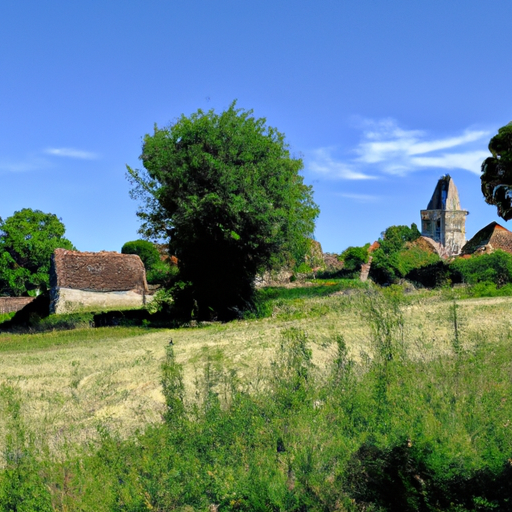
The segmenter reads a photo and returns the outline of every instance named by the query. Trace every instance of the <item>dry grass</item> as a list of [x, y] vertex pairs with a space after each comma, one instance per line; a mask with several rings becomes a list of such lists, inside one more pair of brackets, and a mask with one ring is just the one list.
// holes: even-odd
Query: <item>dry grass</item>
[[[160, 368], [168, 343], [172, 339], [178, 361], [184, 365], [185, 384], [190, 397], [207, 358], [228, 368], [235, 368], [239, 376], [249, 381], [255, 381], [261, 369], [268, 368], [283, 330], [293, 327], [305, 330], [313, 343], [314, 361], [321, 366], [329, 362], [334, 350], [329, 343], [335, 334], [342, 334], [354, 359], [371, 352], [370, 329], [363, 315], [361, 298], [357, 294], [349, 297], [336, 295], [328, 297], [287, 301], [276, 307], [273, 318], [210, 325], [204, 327], [154, 331], [139, 329], [135, 335], [133, 328], [123, 337], [109, 335], [112, 330], [105, 329], [91, 338], [91, 330], [73, 331], [72, 337], [65, 333], [50, 334], [56, 343], [27, 345], [26, 337], [0, 335], [0, 384], [6, 384], [20, 389], [24, 417], [29, 428], [55, 448], [68, 440], [83, 443], [96, 439], [98, 425], [109, 426], [126, 436], [149, 422], [159, 421], [163, 406], [163, 397], [160, 390]], [[416, 297], [403, 309], [405, 345], [411, 355], [425, 359], [450, 349], [454, 333], [450, 303], [438, 296]], [[476, 343], [489, 343], [509, 335], [511, 327], [510, 309], [512, 298], [466, 300], [458, 302], [457, 319], [461, 340], [468, 347]], [[0, 415], [0, 436], [4, 421]]]

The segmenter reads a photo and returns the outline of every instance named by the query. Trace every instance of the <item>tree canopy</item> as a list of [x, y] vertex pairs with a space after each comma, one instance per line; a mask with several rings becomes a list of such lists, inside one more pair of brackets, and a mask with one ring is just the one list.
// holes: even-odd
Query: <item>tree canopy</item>
[[49, 276], [50, 258], [56, 248], [74, 249], [72, 243], [64, 237], [65, 229], [64, 225], [56, 215], [26, 208], [16, 212], [4, 220], [0, 218], [0, 295], [20, 296], [25, 295], [37, 289], [46, 290], [49, 285]]
[[481, 185], [485, 200], [489, 204], [497, 206], [498, 215], [506, 220], [512, 219], [512, 122], [498, 130], [498, 134], [491, 139], [489, 145], [489, 149], [492, 155], [485, 160], [482, 165]]
[[175, 300], [184, 315], [193, 314], [202, 319], [211, 318], [227, 319], [235, 317], [252, 304], [255, 275], [262, 269], [278, 262], [303, 260], [309, 246], [307, 241], [312, 235], [319, 210], [312, 197], [312, 188], [305, 185], [299, 173], [303, 166], [302, 160], [291, 156], [283, 134], [266, 124], [266, 120], [253, 118], [252, 111], [239, 110], [233, 102], [228, 109], [220, 114], [198, 110], [188, 118], [183, 114], [172, 126], [161, 128], [155, 126], [153, 135], [144, 136], [141, 158], [144, 170], [135, 170], [128, 167], [129, 178], [134, 186], [131, 196], [142, 200], [142, 206], [138, 213], [143, 222], [141, 232], [146, 238], [168, 239], [170, 252], [179, 259], [179, 281], [175, 286]]
[[498, 249], [489, 254], [474, 255], [470, 258], [456, 258], [449, 266], [455, 282], [464, 282], [470, 284], [474, 284], [482, 282], [492, 282], [499, 288], [512, 282], [512, 255], [507, 252]]
[[160, 255], [158, 250], [153, 243], [146, 240], [136, 240], [134, 241], [130, 241], [125, 243], [122, 248], [121, 251], [122, 254], [134, 254], [138, 255], [141, 259], [146, 269], [146, 271], [151, 268], [160, 261]]
[[154, 244], [146, 240], [138, 240], [126, 242], [121, 249], [121, 253], [126, 254], [135, 254], [140, 257], [145, 267], [146, 273], [146, 279], [149, 284], [155, 284], [166, 285], [175, 274], [175, 269], [169, 257], [167, 261], [162, 261], [159, 250]]
[[381, 235], [379, 242], [380, 247], [372, 253], [372, 263], [370, 271], [370, 277], [376, 282], [380, 284], [393, 283], [405, 277], [414, 269], [437, 263], [440, 256], [411, 243], [418, 239], [421, 235], [415, 223], [412, 223], [410, 229], [407, 225], [392, 226], [386, 229]]

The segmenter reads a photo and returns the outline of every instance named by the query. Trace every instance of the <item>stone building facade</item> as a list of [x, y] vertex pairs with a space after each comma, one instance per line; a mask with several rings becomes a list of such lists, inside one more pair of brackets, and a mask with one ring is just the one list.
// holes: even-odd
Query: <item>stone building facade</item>
[[465, 235], [465, 222], [468, 211], [461, 208], [457, 189], [451, 177], [447, 175], [440, 178], [438, 182], [431, 199], [426, 209], [421, 211], [421, 230], [422, 236], [427, 237], [442, 245], [448, 256], [454, 256], [459, 254], [466, 242]]
[[127, 309], [141, 306], [146, 303], [148, 291], [144, 266], [139, 256], [135, 255], [104, 251], [98, 253], [71, 251], [63, 249], [56, 249], [52, 257], [50, 269], [50, 313], [57, 314], [91, 310]]

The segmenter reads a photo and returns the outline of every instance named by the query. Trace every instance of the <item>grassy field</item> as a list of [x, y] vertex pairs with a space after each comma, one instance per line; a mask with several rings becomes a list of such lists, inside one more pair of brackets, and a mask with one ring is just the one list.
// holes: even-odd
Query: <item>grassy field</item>
[[[305, 331], [313, 354], [313, 361], [320, 372], [332, 363], [336, 348], [333, 342], [337, 335], [343, 335], [351, 359], [360, 364], [375, 356], [375, 322], [386, 325], [388, 312], [364, 290], [344, 290], [328, 282], [317, 286], [266, 291], [272, 315], [267, 318], [173, 329], [103, 328], [33, 334], [0, 334], [0, 383], [16, 389], [21, 399], [21, 415], [36, 437], [57, 451], [66, 442], [85, 444], [98, 438], [98, 426], [107, 427], [126, 437], [149, 423], [160, 422], [164, 403], [161, 387], [161, 367], [170, 339], [178, 362], [183, 365], [185, 390], [189, 401], [193, 401], [207, 363], [227, 371], [235, 370], [238, 378], [256, 389], [264, 384], [284, 331], [294, 328]], [[455, 343], [467, 351], [484, 344], [498, 344], [510, 339], [512, 323], [510, 313], [512, 298], [471, 299], [454, 301], [450, 295], [435, 293], [415, 293], [400, 298], [398, 316], [391, 327], [401, 343], [401, 349], [411, 360], [426, 361], [443, 354], [451, 354]], [[5, 431], [5, 415], [0, 415], [0, 433]]]

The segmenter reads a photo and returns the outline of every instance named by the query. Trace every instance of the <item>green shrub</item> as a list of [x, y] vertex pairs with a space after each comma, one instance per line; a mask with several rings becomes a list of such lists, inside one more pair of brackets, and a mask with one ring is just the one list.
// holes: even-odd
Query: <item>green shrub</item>
[[160, 255], [158, 250], [153, 243], [145, 240], [139, 239], [140, 240], [130, 241], [125, 243], [122, 248], [121, 251], [122, 254], [133, 254], [138, 255], [141, 259], [146, 269], [150, 269], [156, 264], [160, 261]]
[[15, 314], [15, 312], [9, 312], [11, 313], [6, 313], [0, 314], [0, 324], [1, 324], [10, 320]]
[[450, 265], [450, 270], [453, 282], [461, 282], [471, 284], [475, 284], [483, 282], [490, 282], [495, 283], [498, 288], [512, 282], [512, 255], [504, 251], [497, 250], [490, 254], [475, 255], [469, 258], [456, 258]]
[[306, 263], [303, 262], [297, 266], [295, 270], [295, 274], [308, 274], [312, 272], [312, 268]]
[[370, 245], [368, 244], [362, 247], [349, 247], [339, 256], [339, 260], [345, 262], [341, 272], [344, 278], [354, 278], [358, 276], [361, 270], [361, 266], [369, 261], [369, 254], [368, 250]]
[[450, 273], [448, 265], [442, 260], [438, 259], [438, 261], [410, 270], [406, 275], [406, 279], [427, 288], [436, 288], [441, 287], [449, 283]]
[[168, 286], [171, 282], [178, 274], [178, 268], [176, 265], [172, 265], [169, 261], [159, 261], [151, 267], [150, 267], [146, 274], [148, 284], [158, 284]]
[[406, 226], [392, 226], [382, 233], [382, 238], [378, 240], [381, 246], [372, 253], [372, 263], [370, 271], [370, 278], [375, 282], [382, 285], [387, 284], [394, 283], [404, 278], [414, 270], [429, 266], [434, 265], [440, 261], [439, 256], [429, 250], [423, 248], [410, 242], [414, 242], [420, 235], [416, 225], [412, 224], [410, 229]]
[[171, 264], [170, 260], [161, 260], [160, 253], [153, 243], [145, 240], [138, 240], [125, 243], [120, 251], [124, 254], [136, 254], [141, 258], [146, 270], [146, 279], [149, 284], [155, 284], [168, 285], [173, 277], [177, 274], [178, 270], [176, 266]]
[[156, 291], [151, 300], [147, 303], [146, 308], [151, 315], [160, 311], [167, 310], [171, 308], [173, 303], [173, 299], [171, 291], [163, 288]]
[[94, 326], [94, 313], [90, 312], [86, 313], [76, 313], [55, 315], [51, 315], [38, 321], [37, 323], [32, 326], [35, 330], [40, 331], [63, 330], [67, 330], [92, 327]]

